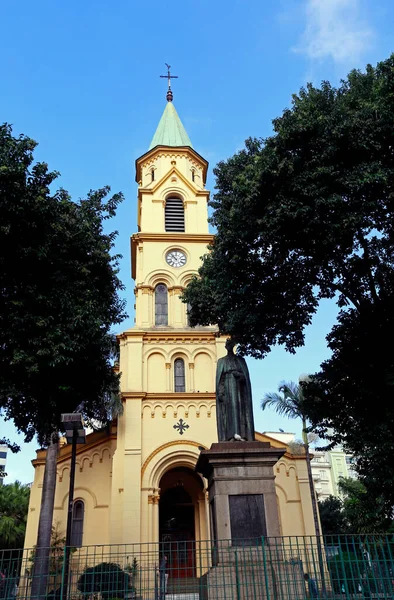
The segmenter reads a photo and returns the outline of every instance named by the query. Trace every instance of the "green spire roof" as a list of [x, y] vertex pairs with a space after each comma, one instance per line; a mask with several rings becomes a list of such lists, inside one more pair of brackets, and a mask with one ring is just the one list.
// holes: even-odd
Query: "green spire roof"
[[186, 146], [193, 147], [189, 137], [171, 101], [168, 101], [149, 148], [149, 150], [159, 145], [175, 147]]

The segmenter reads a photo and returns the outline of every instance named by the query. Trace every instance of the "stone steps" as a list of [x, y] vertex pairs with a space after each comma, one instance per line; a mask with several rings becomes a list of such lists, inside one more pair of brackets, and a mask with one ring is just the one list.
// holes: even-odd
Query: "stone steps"
[[[171, 600], [180, 600], [198, 600], [200, 582], [199, 578], [182, 578], [178, 579], [169, 579], [167, 586], [167, 590], [166, 599]], [[174, 597], [174, 599], [169, 597], [169, 596]], [[178, 596], [182, 596], [182, 599]], [[187, 598], [183, 598], [185, 595]]]
[[166, 600], [199, 600], [199, 594], [197, 593], [185, 593], [169, 594], [167, 593], [165, 597]]

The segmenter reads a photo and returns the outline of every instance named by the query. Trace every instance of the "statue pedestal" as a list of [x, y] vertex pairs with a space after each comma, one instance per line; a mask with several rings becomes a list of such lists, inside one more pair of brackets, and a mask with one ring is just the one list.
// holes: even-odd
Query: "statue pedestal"
[[271, 447], [268, 442], [238, 442], [232, 441], [214, 443], [209, 450], [202, 450], [195, 469], [208, 479], [212, 540], [231, 540], [231, 546], [247, 546], [246, 540], [251, 540], [252, 545], [256, 544], [256, 538], [265, 537], [275, 537], [280, 535], [279, 519], [276, 498], [273, 467], [286, 450]]
[[282, 585], [282, 581], [291, 581], [296, 599], [305, 597], [305, 586], [302, 569], [297, 561], [289, 561], [284, 555], [281, 540], [275, 485], [274, 466], [285, 450], [271, 447], [269, 443], [261, 442], [230, 442], [213, 443], [209, 450], [202, 450], [195, 469], [208, 479], [212, 540], [212, 559], [211, 566], [201, 579], [202, 600], [216, 600], [220, 597], [219, 591], [226, 589], [230, 598], [264, 600], [288, 600], [288, 589]]

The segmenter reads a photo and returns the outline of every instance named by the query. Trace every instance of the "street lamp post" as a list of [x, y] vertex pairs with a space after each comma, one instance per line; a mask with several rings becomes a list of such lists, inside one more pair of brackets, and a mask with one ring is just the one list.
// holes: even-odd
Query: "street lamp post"
[[87, 440], [81, 413], [67, 413], [60, 416], [65, 429], [67, 442], [72, 444], [71, 462], [70, 469], [69, 498], [68, 504], [67, 523], [66, 535], [65, 554], [64, 558], [65, 562], [63, 573], [62, 600], [66, 600], [68, 592], [68, 585], [71, 539], [73, 515], [74, 488], [75, 480], [76, 454], [77, 444], [84, 444]]

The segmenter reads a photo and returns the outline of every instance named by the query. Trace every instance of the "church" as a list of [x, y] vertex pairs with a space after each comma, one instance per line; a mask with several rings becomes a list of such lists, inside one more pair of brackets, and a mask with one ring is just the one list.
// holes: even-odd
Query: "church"
[[[216, 327], [189, 327], [187, 307], [179, 297], [198, 268], [202, 256], [213, 239], [208, 227], [208, 191], [205, 187], [209, 163], [194, 148], [174, 106], [170, 85], [166, 105], [149, 148], [135, 162], [136, 180], [138, 187], [137, 232], [131, 236], [131, 254], [132, 274], [135, 284], [135, 326], [119, 335], [120, 351], [121, 394], [124, 408], [123, 414], [106, 430], [90, 433], [85, 444], [77, 447], [77, 456], [72, 535], [72, 546], [209, 540], [211, 536], [206, 480], [194, 470], [201, 450], [217, 441], [215, 379], [217, 360], [225, 355], [225, 338], [217, 335]], [[305, 457], [292, 455], [284, 442], [256, 432], [256, 440], [270, 442], [272, 446], [287, 450], [273, 468], [281, 534], [285, 536], [315, 535]], [[66, 529], [71, 447], [63, 442], [59, 450], [54, 515], [54, 523], [62, 535]], [[25, 547], [32, 548], [36, 542], [46, 451], [39, 449], [33, 462], [35, 474], [31, 492]]]

